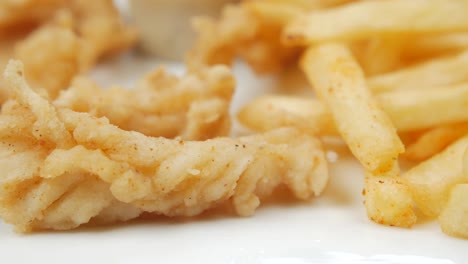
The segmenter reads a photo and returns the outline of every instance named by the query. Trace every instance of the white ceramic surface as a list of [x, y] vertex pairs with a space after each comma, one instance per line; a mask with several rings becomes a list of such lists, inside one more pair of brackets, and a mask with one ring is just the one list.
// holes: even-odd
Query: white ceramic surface
[[[362, 202], [361, 192], [363, 184], [362, 172], [357, 163], [341, 153], [347, 151], [338, 149], [338, 155], [330, 151], [332, 178], [323, 196], [308, 203], [292, 201], [272, 202], [260, 207], [253, 217], [247, 218], [216, 214], [190, 220], [173, 220], [163, 217], [151, 220], [141, 220], [105, 228], [83, 228], [70, 232], [48, 232], [25, 235], [15, 234], [10, 226], [0, 222], [0, 263], [189, 263], [252, 263], [271, 264], [288, 263], [295, 264], [318, 263], [428, 263], [433, 264], [468, 263], [468, 242], [444, 235], [435, 222], [422, 223], [410, 230], [380, 226], [368, 221]], [[158, 62], [150, 59], [138, 59], [131, 55], [125, 56], [99, 66], [91, 75], [102, 84], [114, 83], [129, 86], [146, 71], [155, 67]], [[255, 95], [270, 91], [275, 81], [268, 78], [256, 78], [247, 68], [240, 65], [235, 70], [239, 83], [233, 106], [233, 112]], [[173, 64], [167, 67], [176, 72], [183, 72], [181, 65]]]

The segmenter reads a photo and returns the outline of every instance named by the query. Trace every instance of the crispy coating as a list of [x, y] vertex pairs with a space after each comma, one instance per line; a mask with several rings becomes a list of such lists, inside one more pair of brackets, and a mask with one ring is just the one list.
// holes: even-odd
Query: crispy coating
[[88, 42], [93, 48], [91, 63], [95, 63], [97, 59], [117, 53], [127, 49], [133, 45], [137, 39], [137, 30], [124, 24], [123, 21], [114, 5], [112, 0], [103, 0], [99, 1], [91, 0], [74, 0], [69, 2], [69, 7], [75, 20], [74, 28], [78, 35]]
[[190, 67], [195, 68], [201, 65], [209, 65], [222, 63], [230, 65], [237, 56], [243, 59], [258, 73], [264, 73], [277, 72], [294, 62], [297, 58], [300, 50], [294, 47], [288, 47], [281, 44], [280, 37], [283, 25], [272, 19], [257, 15], [249, 6], [248, 2], [235, 5], [230, 5], [225, 7], [219, 20], [207, 17], [199, 18], [194, 21], [194, 27], [198, 37], [193, 48], [189, 53], [187, 57], [187, 62]]
[[244, 60], [259, 74], [280, 72], [296, 62], [303, 48], [286, 45], [280, 40], [285, 26], [294, 18], [307, 11], [326, 8], [346, 3], [353, 0], [293, 0], [258, 0], [252, 1], [244, 0], [237, 4], [227, 5], [218, 19], [206, 17], [196, 18], [193, 24], [197, 37], [194, 46], [187, 56], [187, 64], [191, 67], [195, 68], [201, 65], [210, 65], [222, 63], [231, 64], [234, 59], [238, 57]]
[[55, 106], [29, 88], [24, 79], [22, 64], [11, 61], [5, 73], [5, 79], [15, 98], [3, 106], [0, 118], [0, 163], [2, 167], [0, 182], [0, 215], [7, 222], [15, 225], [17, 231], [24, 232], [40, 229], [70, 229], [90, 221], [105, 222], [124, 220], [136, 217], [143, 211], [170, 216], [192, 216], [225, 202], [231, 202], [239, 215], [251, 215], [259, 205], [261, 197], [268, 195], [279, 185], [286, 185], [297, 199], [308, 199], [321, 193], [329, 177], [325, 157], [319, 140], [294, 129], [283, 129], [260, 135], [236, 139], [220, 138], [204, 141], [186, 141], [149, 137], [137, 132], [123, 130], [109, 123], [108, 119], [94, 117], [87, 113], [81, 113]]
[[20, 0], [22, 1], [14, 0], [2, 0], [0, 3], [0, 33], [5, 31], [9, 31], [13, 27], [20, 25], [21, 26], [32, 24], [40, 23], [50, 18], [57, 9], [63, 6], [66, 1], [64, 0]]
[[58, 94], [60, 90], [66, 88], [77, 73], [83, 70], [83, 65], [80, 64], [80, 60], [85, 44], [71, 29], [59, 26], [52, 25], [39, 28], [38, 30], [30, 34], [27, 38], [16, 45], [15, 53], [17, 58], [25, 62], [25, 66], [29, 73], [28, 80], [35, 89], [47, 89], [48, 93], [51, 98], [55, 98]]
[[134, 130], [149, 136], [161, 136], [169, 138], [180, 137], [187, 140], [201, 140], [230, 134], [230, 123], [229, 108], [235, 85], [235, 80], [230, 70], [224, 66], [216, 66], [204, 69], [199, 69], [195, 72], [188, 73], [184, 76], [179, 78], [166, 72], [162, 67], [145, 76], [132, 90], [118, 87], [112, 87], [104, 90], [91, 80], [81, 77], [76, 79], [69, 89], [63, 91], [55, 101], [55, 105], [81, 112], [88, 112], [97, 117], [107, 117], [111, 123], [125, 130]]
[[[22, 60], [28, 73], [28, 81], [35, 90], [45, 89], [51, 98], [55, 98], [61, 90], [68, 87], [76, 75], [87, 70], [97, 63], [100, 58], [128, 49], [136, 42], [137, 35], [134, 29], [125, 25], [118, 13], [111, 0], [96, 1], [84, 0], [65, 1], [61, 0], [48, 0], [46, 1], [20, 1], [21, 3], [6, 5], [11, 7], [8, 14], [12, 12], [11, 8], [20, 9], [25, 15], [30, 14], [32, 20], [36, 11], [42, 13], [41, 9], [47, 9], [49, 15], [44, 17], [37, 26], [23, 25], [18, 20], [8, 28], [13, 32], [20, 31], [24, 33], [9, 43], [8, 52], [0, 57], [15, 58]], [[8, 40], [11, 33], [0, 35], [0, 40]], [[9, 95], [1, 93], [0, 98], [0, 103], [4, 101]], [[30, 4], [35, 7], [29, 9]]]

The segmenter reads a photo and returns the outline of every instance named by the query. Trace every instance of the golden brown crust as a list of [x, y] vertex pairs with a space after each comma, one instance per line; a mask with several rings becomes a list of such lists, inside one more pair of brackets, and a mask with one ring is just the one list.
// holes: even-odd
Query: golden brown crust
[[[5, 221], [15, 225], [18, 232], [26, 232], [38, 229], [71, 229], [97, 218], [96, 222], [124, 220], [136, 217], [143, 211], [170, 216], [192, 216], [231, 200], [237, 213], [241, 215], [251, 215], [258, 206], [260, 197], [270, 194], [278, 185], [286, 185], [298, 199], [308, 199], [318, 194], [324, 189], [328, 176], [327, 166], [321, 144], [316, 138], [301, 133], [294, 129], [283, 129], [260, 135], [236, 139], [218, 138], [205, 141], [187, 141], [148, 137], [135, 131], [125, 131], [113, 125], [105, 118], [96, 118], [87, 113], [80, 113], [55, 106], [29, 88], [24, 79], [22, 67], [18, 62], [10, 62], [5, 75], [9, 88], [14, 95], [15, 101], [10, 101], [0, 117], [0, 152], [0, 163], [3, 167], [0, 185], [0, 214]], [[15, 128], [22, 130], [20, 135], [9, 133]], [[115, 209], [124, 208], [123, 212]]]
[[230, 119], [229, 112], [230, 102], [234, 92], [235, 84], [234, 78], [230, 70], [222, 65], [208, 68], [200, 69], [195, 72], [190, 72], [179, 78], [166, 72], [163, 68], [159, 68], [143, 78], [133, 90], [116, 87], [112, 87], [104, 90], [92, 81], [82, 77], [76, 79], [69, 89], [63, 91], [53, 104], [57, 106], [68, 108], [80, 112], [88, 112], [97, 117], [107, 117], [111, 123], [125, 130], [134, 130], [149, 136], [161, 136], [169, 138], [180, 137], [187, 140], [201, 140], [219, 136], [227, 136], [230, 131]]

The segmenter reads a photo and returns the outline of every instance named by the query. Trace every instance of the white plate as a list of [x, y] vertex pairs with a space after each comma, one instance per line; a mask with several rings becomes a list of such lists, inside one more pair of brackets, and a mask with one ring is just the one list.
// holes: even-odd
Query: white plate
[[[0, 263], [216, 263], [354, 263], [468, 263], [468, 241], [445, 236], [435, 222], [420, 223], [411, 230], [381, 226], [368, 220], [362, 202], [361, 192], [363, 185], [362, 171], [356, 162], [338, 154], [338, 160], [330, 165], [332, 177], [324, 195], [308, 203], [289, 201], [261, 206], [253, 217], [244, 218], [227, 215], [214, 215], [188, 220], [171, 220], [163, 217], [147, 221], [140, 220], [125, 224], [103, 228], [83, 228], [70, 232], [48, 232], [26, 235], [15, 234], [12, 227], [0, 222]], [[140, 59], [127, 55], [98, 67], [91, 75], [102, 84], [118, 84], [129, 86], [144, 73], [156, 66], [157, 61]], [[233, 106], [233, 112], [252, 97], [271, 90], [273, 80], [266, 78], [258, 79], [245, 67], [237, 65], [235, 70], [239, 83]], [[168, 68], [176, 72], [183, 72], [182, 65], [172, 64]]]

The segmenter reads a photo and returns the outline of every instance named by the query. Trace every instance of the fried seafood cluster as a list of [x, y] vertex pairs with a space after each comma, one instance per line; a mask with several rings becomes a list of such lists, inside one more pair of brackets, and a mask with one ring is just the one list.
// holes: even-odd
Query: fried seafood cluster
[[[33, 0], [17, 1], [7, 0], [0, 3], [0, 40], [2, 44], [0, 48], [0, 66], [4, 67], [9, 58], [14, 58], [22, 60], [28, 73], [28, 81], [35, 90], [44, 90], [50, 98], [55, 98], [61, 90], [67, 88], [70, 83], [76, 75], [90, 69], [100, 59], [127, 49], [134, 45], [138, 37], [136, 30], [124, 23], [112, 0], [95, 1], [91, 0], [49, 0], [39, 1]], [[6, 100], [8, 96], [3, 88], [0, 94], [0, 103]]]
[[[327, 165], [320, 141], [295, 129], [281, 129], [262, 134], [238, 138], [221, 137], [202, 141], [188, 141], [158, 137], [150, 137], [135, 131], [128, 131], [111, 124], [110, 119], [105, 117], [100, 118], [88, 112], [78, 112], [43, 97], [28, 86], [22, 64], [11, 60], [4, 74], [8, 89], [13, 98], [4, 104], [0, 117], [0, 165], [3, 169], [0, 184], [0, 215], [5, 221], [14, 225], [19, 232], [27, 232], [40, 229], [70, 229], [89, 222], [111, 222], [128, 220], [137, 217], [143, 212], [172, 216], [192, 216], [214, 207], [230, 203], [239, 215], [251, 215], [260, 203], [260, 199], [269, 195], [280, 185], [285, 185], [298, 199], [308, 199], [321, 193], [328, 179]], [[103, 105], [91, 102], [88, 109], [98, 109]], [[73, 104], [62, 98], [62, 104]], [[213, 72], [224, 71], [214, 67]]]

